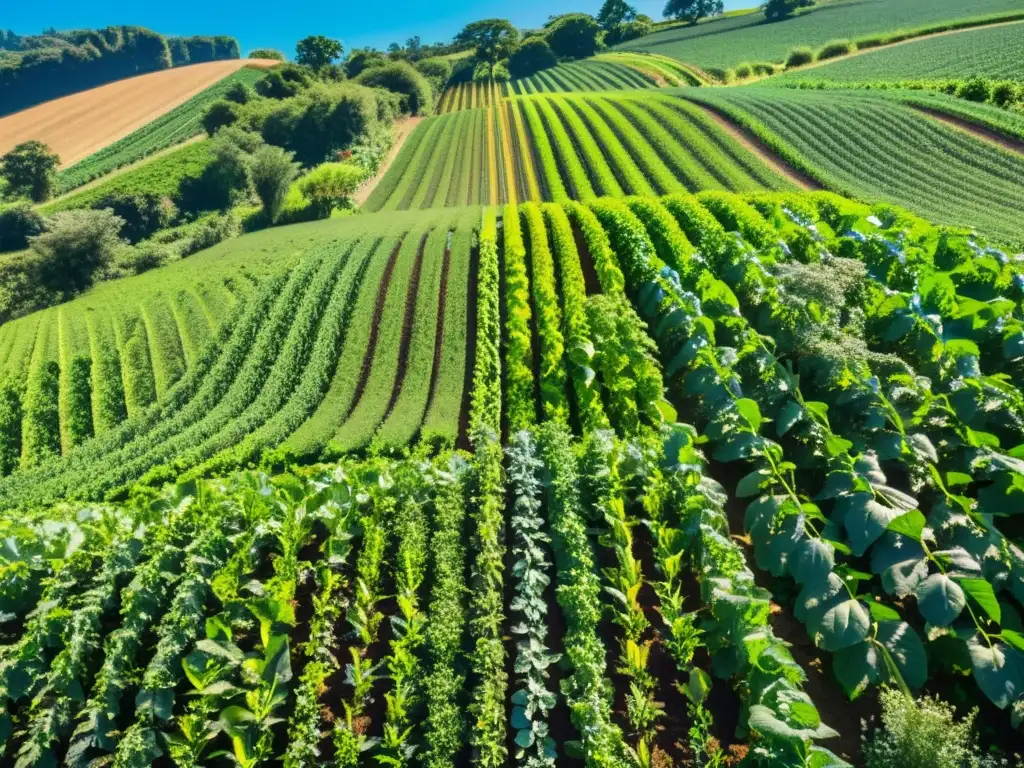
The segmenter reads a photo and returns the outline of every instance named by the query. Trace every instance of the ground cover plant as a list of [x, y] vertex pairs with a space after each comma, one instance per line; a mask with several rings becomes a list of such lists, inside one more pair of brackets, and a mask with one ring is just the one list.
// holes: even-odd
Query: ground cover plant
[[[874, 737], [871, 756], [916, 749], [892, 713], [913, 711], [904, 698], [949, 684], [986, 715], [980, 734], [969, 718], [948, 736], [966, 756], [1010, 744], [1022, 710], [1024, 559], [1019, 543], [1024, 341], [1022, 266], [970, 232], [938, 227], [889, 205], [868, 206], [827, 193], [707, 191], [357, 217], [261, 232], [142, 278], [105, 285], [84, 298], [0, 328], [5, 479], [0, 480], [8, 568], [0, 575], [3, 756], [12, 763], [216, 764], [357, 765], [367, 758], [390, 764], [550, 765], [562, 760], [617, 767], [685, 762], [841, 766], [860, 760], [857, 723], [822, 719], [852, 698], [873, 699], [887, 684], [885, 730]], [[215, 334], [203, 318], [203, 287], [212, 268], [247, 284]], [[252, 461], [268, 472], [231, 473]]]
[[843, 60], [791, 71], [780, 76], [782, 80], [822, 80], [840, 82], [898, 81], [981, 77], [996, 80], [1024, 80], [1024, 44], [1021, 23], [990, 26], [869, 51]]
[[60, 192], [67, 192], [117, 169], [136, 162], [150, 155], [203, 133], [202, 117], [208, 106], [225, 95], [232, 88], [240, 84], [251, 87], [263, 74], [263, 69], [243, 68], [204, 90], [181, 105], [123, 138], [69, 167], [62, 169], [58, 175], [58, 185]]
[[967, 19], [1008, 17], [1020, 12], [1019, 6], [1010, 0], [989, 0], [973, 3], [968, 7], [954, 0], [906, 0], [896, 3], [858, 1], [820, 4], [782, 22], [769, 23], [759, 14], [728, 17], [695, 26], [674, 27], [616, 46], [615, 50], [649, 52], [668, 56], [707, 70], [732, 68], [743, 62], [784, 62], [792, 49], [803, 46], [816, 49], [839, 36], [854, 41], [890, 37], [917, 29], [947, 28]]

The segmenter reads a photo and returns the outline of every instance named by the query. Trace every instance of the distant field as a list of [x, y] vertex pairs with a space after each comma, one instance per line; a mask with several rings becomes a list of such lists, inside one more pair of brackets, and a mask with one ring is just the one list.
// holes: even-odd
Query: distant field
[[524, 95], [534, 93], [615, 90], [657, 87], [655, 81], [632, 68], [616, 62], [591, 59], [578, 62], [564, 63], [552, 68], [542, 70], [529, 77], [511, 81], [508, 85], [508, 92]]
[[280, 63], [272, 60], [237, 59], [199, 64], [171, 69], [122, 80], [45, 103], [0, 119], [0, 154], [5, 153], [18, 144], [33, 139], [42, 141], [60, 156], [62, 168], [67, 168], [154, 121], [229, 75], [244, 67], [266, 68]]
[[151, 161], [117, 175], [85, 190], [65, 196], [41, 207], [42, 212], [47, 213], [75, 208], [88, 207], [108, 194], [152, 193], [171, 198], [177, 191], [182, 179], [199, 175], [210, 160], [208, 142], [200, 141], [185, 145]]
[[710, 189], [740, 191], [789, 188], [790, 184], [700, 110], [680, 100], [640, 90], [634, 94], [544, 94], [500, 100], [494, 108], [468, 110], [424, 120], [409, 139], [389, 171], [364, 205], [367, 211], [416, 209], [480, 203], [493, 204], [521, 200], [583, 200], [602, 195], [667, 193]]
[[782, 61], [790, 49], [799, 46], [818, 47], [835, 38], [855, 39], [862, 36], [885, 33], [953, 20], [1022, 10], [1020, 0], [975, 0], [967, 4], [961, 0], [853, 0], [824, 5], [786, 21], [767, 24], [762, 14], [737, 16], [691, 27], [676, 27], [619, 45], [615, 50], [636, 50], [663, 54], [701, 67], [727, 68], [745, 61]]
[[675, 93], [687, 99], [705, 103], [766, 129], [796, 151], [828, 187], [867, 199], [898, 204], [941, 223], [971, 226], [1010, 242], [1021, 242], [1024, 229], [1024, 197], [1019, 186], [1024, 176], [1024, 156], [1003, 149], [942, 124], [894, 98], [863, 91], [819, 91], [764, 87], [753, 88], [681, 89]]
[[234, 84], [239, 82], [252, 86], [262, 75], [262, 70], [247, 66], [231, 74], [194, 96], [184, 103], [121, 139], [63, 170], [58, 175], [59, 184], [62, 191], [72, 190], [114, 170], [138, 161], [152, 154], [202, 133], [203, 129], [201, 119], [208, 105], [221, 97]]
[[836, 61], [790, 71], [779, 76], [783, 80], [826, 80], [838, 82], [892, 81], [935, 78], [957, 78], [980, 76], [991, 78], [1024, 80], [1024, 21], [1011, 24], [973, 29], [873, 50]]

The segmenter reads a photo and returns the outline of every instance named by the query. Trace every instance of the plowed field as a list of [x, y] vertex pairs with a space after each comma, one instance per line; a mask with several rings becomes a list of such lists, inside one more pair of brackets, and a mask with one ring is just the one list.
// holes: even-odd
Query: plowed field
[[230, 74], [245, 66], [268, 68], [279, 62], [272, 60], [239, 59], [204, 63], [166, 70], [126, 79], [48, 102], [0, 119], [0, 154], [5, 153], [18, 144], [33, 139], [41, 140], [60, 156], [62, 167], [68, 166], [125, 136], [176, 107]]

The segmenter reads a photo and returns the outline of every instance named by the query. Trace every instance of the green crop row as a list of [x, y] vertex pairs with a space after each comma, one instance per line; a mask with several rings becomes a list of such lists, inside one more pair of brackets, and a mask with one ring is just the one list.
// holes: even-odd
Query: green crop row
[[507, 205], [503, 212], [504, 266], [502, 278], [504, 302], [503, 313], [505, 327], [502, 336], [505, 377], [504, 386], [506, 407], [505, 412], [509, 432], [518, 432], [536, 422], [536, 408], [534, 394], [536, 385], [533, 363], [532, 321], [533, 317], [530, 300], [530, 284], [527, 271], [526, 252], [519, 213], [516, 206]]
[[202, 117], [209, 105], [222, 97], [236, 83], [252, 86], [263, 74], [263, 70], [247, 67], [231, 74], [150, 123], [58, 173], [58, 185], [61, 192], [67, 192], [120, 168], [138, 161], [150, 155], [203, 133]]

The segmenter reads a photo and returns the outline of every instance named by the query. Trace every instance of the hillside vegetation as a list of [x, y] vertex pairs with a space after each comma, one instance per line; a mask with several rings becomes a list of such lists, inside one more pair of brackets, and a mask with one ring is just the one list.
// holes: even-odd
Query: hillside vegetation
[[730, 68], [742, 62], [783, 62], [791, 49], [803, 46], [816, 48], [833, 39], [857, 40], [874, 36], [884, 37], [902, 30], [951, 24], [956, 20], [1003, 14], [1010, 15], [1021, 11], [1020, 4], [1014, 0], [979, 0], [968, 4], [955, 0], [841, 0], [810, 8], [791, 19], [774, 23], [767, 22], [762, 14], [735, 16], [695, 26], [674, 27], [617, 46], [617, 50], [634, 50], [666, 55], [703, 68]]
[[[824, 723], [809, 692], [832, 698], [769, 624], [769, 593], [754, 585], [754, 571], [771, 575], [848, 697], [885, 682], [918, 691], [952, 650], [967, 657], [971, 700], [1002, 710], [1012, 705], [1024, 659], [1006, 601], [1024, 598], [1024, 561], [1012, 515], [1024, 406], [1019, 389], [1021, 268], [964, 234], [946, 232], [890, 207], [870, 208], [827, 194], [690, 195], [380, 215], [271, 230], [7, 326], [0, 339], [7, 365], [5, 393], [25, 388], [23, 415], [3, 411], [8, 468], [0, 493], [6, 509], [126, 493], [133, 481], [188, 480], [155, 495], [135, 485], [138, 512], [29, 515], [12, 532], [20, 552], [62, 553], [57, 579], [44, 579], [53, 559], [25, 561], [22, 590], [4, 592], [5, 606], [26, 628], [3, 652], [7, 673], [27, 682], [5, 690], [6, 757], [145, 762], [176, 752], [192, 732], [273, 691], [263, 719], [246, 714], [196, 747], [227, 741], [259, 763], [278, 748], [288, 764], [319, 753], [350, 766], [361, 751], [384, 757], [416, 748], [452, 766], [471, 753], [504, 765], [511, 735], [550, 758], [577, 749], [638, 768], [641, 754], [722, 754], [714, 732], [740, 708], [751, 748], [770, 750], [788, 765], [850, 753], [850, 722]], [[474, 452], [396, 460], [380, 457], [275, 477], [250, 473], [214, 483], [189, 479], [243, 465], [375, 446], [385, 457], [410, 442], [450, 448], [460, 435]], [[651, 706], [688, 680], [693, 687], [664, 731], [614, 703], [620, 695]], [[567, 654], [558, 689], [543, 673], [556, 646]], [[234, 270], [241, 287], [215, 288], [236, 307], [206, 292]], [[75, 647], [90, 661], [57, 676]], [[956, 629], [938, 640], [918, 630], [923, 623]], [[742, 522], [725, 513], [728, 497], [747, 506]], [[521, 642], [502, 636], [506, 621], [523, 627]], [[394, 581], [403, 599], [386, 602], [385, 579]], [[752, 560], [729, 535], [750, 536]], [[859, 562], [871, 563], [852, 583], [843, 579]], [[500, 565], [509, 554], [525, 564], [508, 573]], [[523, 599], [503, 602], [504, 579]], [[382, 707], [372, 704], [377, 684], [388, 694]]]
[[[278, 63], [236, 59], [229, 61], [200, 64], [125, 79], [81, 93], [54, 100], [0, 119], [0, 154], [4, 154], [20, 143], [30, 140], [41, 140], [57, 153], [65, 170], [141, 129], [151, 138], [159, 128], [161, 117], [182, 105], [191, 112], [194, 121], [197, 111], [207, 106], [202, 99], [188, 107], [189, 100], [246, 67], [266, 67]], [[118, 166], [106, 165], [95, 170], [95, 176]], [[145, 154], [130, 155], [129, 163]], [[177, 140], [189, 138], [187, 133]]]
[[[68, 169], [38, 140], [0, 156], [0, 735], [0, 764], [21, 768], [359, 768], [1000, 768], [1024, 763], [1024, 259], [1024, 97], [1012, 24], [889, 46], [906, 37], [1024, 14], [1009, 1], [781, 0], [718, 18], [718, 2], [668, 2], [661, 24], [621, 0], [605, 0], [597, 13], [562, 13], [527, 31], [502, 18], [471, 21], [448, 42], [345, 51], [342, 41], [315, 33], [297, 41], [294, 58], [258, 75], [239, 70]], [[0, 48], [24, 44], [0, 31]]]

